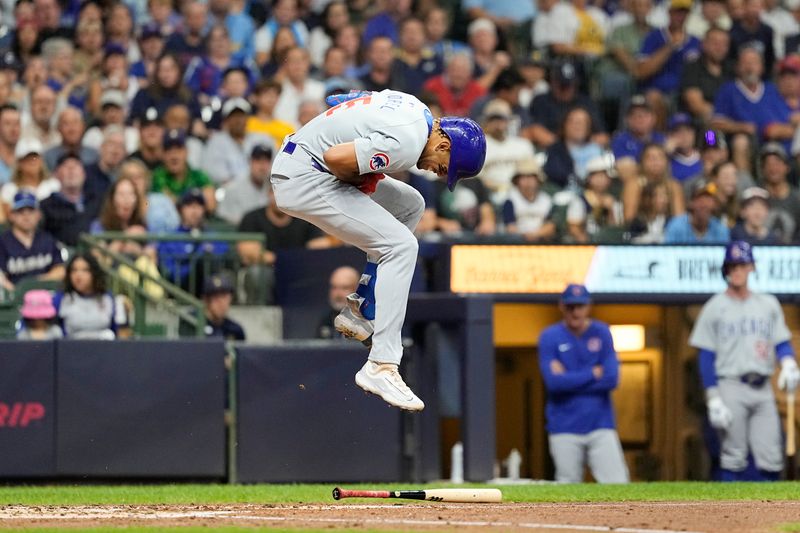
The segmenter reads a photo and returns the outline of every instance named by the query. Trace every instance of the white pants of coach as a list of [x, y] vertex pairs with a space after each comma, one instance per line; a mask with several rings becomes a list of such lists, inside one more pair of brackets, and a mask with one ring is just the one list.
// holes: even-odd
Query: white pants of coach
[[329, 234], [364, 251], [370, 260], [378, 264], [375, 297], [376, 302], [374, 330], [369, 360], [399, 364], [402, 356], [401, 330], [405, 317], [408, 297], [418, 251], [418, 243], [413, 233], [424, 211], [424, 199], [413, 187], [387, 176], [380, 182], [374, 195], [366, 195], [353, 186], [340, 181], [330, 174], [318, 170], [312, 166], [310, 156], [299, 147], [291, 155], [280, 151], [273, 164], [271, 181], [277, 205], [282, 211], [313, 224]]
[[550, 452], [555, 466], [557, 482], [566, 483], [580, 483], [584, 481], [584, 469], [587, 463], [595, 480], [600, 483], [629, 483], [629, 474], [617, 432], [611, 429], [601, 429], [585, 434], [579, 434], [561, 433], [549, 435]]

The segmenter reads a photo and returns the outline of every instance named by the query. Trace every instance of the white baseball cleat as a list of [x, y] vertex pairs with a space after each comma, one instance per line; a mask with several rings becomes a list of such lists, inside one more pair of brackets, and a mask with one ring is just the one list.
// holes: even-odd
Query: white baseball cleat
[[355, 375], [355, 381], [358, 386], [366, 391], [379, 396], [388, 403], [399, 408], [411, 411], [420, 411], [424, 409], [424, 404], [404, 382], [398, 371], [398, 365], [387, 363], [378, 363], [369, 360]]
[[334, 320], [335, 329], [345, 337], [355, 339], [362, 342], [369, 347], [371, 344], [371, 339], [374, 329], [371, 321], [363, 317], [359, 310], [360, 300], [356, 295], [349, 295], [347, 301], [347, 303]]

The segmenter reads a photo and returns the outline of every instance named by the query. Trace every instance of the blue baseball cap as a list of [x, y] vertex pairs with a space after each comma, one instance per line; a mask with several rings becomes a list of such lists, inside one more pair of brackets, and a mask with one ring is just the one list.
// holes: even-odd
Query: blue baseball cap
[[591, 295], [585, 286], [580, 284], [569, 284], [561, 295], [561, 303], [568, 305], [585, 305], [591, 303]]
[[165, 133], [162, 144], [164, 150], [175, 147], [186, 147], [186, 135], [183, 130], [175, 129], [171, 129]]
[[20, 191], [15, 194], [13, 201], [12, 207], [12, 211], [17, 211], [26, 208], [39, 209], [38, 201], [35, 195], [28, 191]]
[[675, 113], [670, 119], [668, 123], [668, 130], [671, 131], [684, 126], [693, 127], [692, 120], [688, 114], [684, 113]]

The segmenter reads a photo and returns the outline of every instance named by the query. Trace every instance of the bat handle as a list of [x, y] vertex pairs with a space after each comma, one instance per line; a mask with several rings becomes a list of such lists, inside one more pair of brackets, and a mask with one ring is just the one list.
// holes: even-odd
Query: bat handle
[[341, 496], [341, 490], [339, 487], [335, 487], [332, 491], [332, 495], [334, 500], [340, 500]]
[[795, 392], [791, 392], [786, 395], [787, 400], [786, 433], [786, 455], [791, 457], [795, 455], [796, 451], [795, 418]]

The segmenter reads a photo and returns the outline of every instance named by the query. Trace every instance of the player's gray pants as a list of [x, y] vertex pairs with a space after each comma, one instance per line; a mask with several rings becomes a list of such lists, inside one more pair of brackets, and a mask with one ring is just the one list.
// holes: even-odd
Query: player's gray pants
[[280, 152], [273, 163], [271, 180], [277, 205], [284, 212], [309, 222], [345, 242], [363, 250], [370, 260], [379, 264], [375, 289], [376, 311], [370, 360], [399, 364], [402, 356], [401, 330], [405, 316], [409, 291], [417, 257], [418, 243], [413, 233], [424, 211], [424, 199], [414, 188], [400, 181], [387, 177], [380, 182], [374, 195], [366, 195], [353, 186], [340, 181], [330, 174], [319, 171], [312, 166], [310, 156], [298, 147], [292, 155]]
[[735, 379], [720, 379], [718, 385], [721, 398], [733, 415], [732, 426], [726, 431], [720, 431], [721, 450], [720, 465], [724, 469], [736, 472], [743, 471], [747, 465], [748, 448], [752, 454], [758, 469], [777, 473], [783, 469], [783, 457], [780, 422], [772, 387], [769, 379], [761, 388], [754, 388]]
[[568, 483], [581, 483], [584, 479], [584, 469], [587, 461], [593, 476], [598, 483], [629, 483], [629, 474], [617, 432], [611, 429], [601, 429], [585, 434], [579, 434], [561, 433], [549, 435], [550, 452], [555, 465], [557, 482]]

